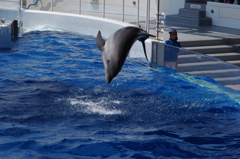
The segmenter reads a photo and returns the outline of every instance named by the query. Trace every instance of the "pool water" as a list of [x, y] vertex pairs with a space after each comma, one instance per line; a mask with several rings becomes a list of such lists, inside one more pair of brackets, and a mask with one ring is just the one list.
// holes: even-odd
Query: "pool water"
[[110, 84], [106, 84], [103, 65], [101, 59], [101, 54], [95, 43], [95, 37], [81, 35], [59, 31], [35, 31], [26, 33], [14, 43], [11, 49], [0, 50], [0, 146], [0, 159], [33, 159], [64, 159], [121, 158], [144, 159], [157, 158], [161, 159], [170, 158], [176, 159], [183, 158], [235, 159], [240, 158], [240, 92], [225, 88], [209, 78], [185, 74], [159, 66], [157, 69], [152, 68], [142, 59], [127, 59], [120, 73]]

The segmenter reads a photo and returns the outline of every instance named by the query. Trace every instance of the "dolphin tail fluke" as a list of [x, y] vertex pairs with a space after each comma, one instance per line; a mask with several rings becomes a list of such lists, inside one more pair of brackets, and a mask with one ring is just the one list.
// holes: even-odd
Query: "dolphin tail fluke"
[[102, 39], [101, 31], [99, 31], [97, 35], [96, 42], [98, 46], [98, 47], [102, 52], [105, 44], [105, 42], [103, 38]]

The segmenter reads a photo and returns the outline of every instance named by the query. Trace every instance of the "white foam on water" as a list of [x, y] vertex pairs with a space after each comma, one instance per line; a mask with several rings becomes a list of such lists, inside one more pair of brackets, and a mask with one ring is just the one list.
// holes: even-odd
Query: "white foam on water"
[[111, 108], [107, 108], [103, 106], [107, 104], [108, 103], [109, 105], [109, 102], [115, 104], [119, 104], [122, 102], [118, 101], [107, 101], [103, 99], [100, 102], [86, 101], [82, 99], [72, 98], [67, 99], [69, 100], [71, 105], [76, 106], [74, 107], [79, 109], [78, 110], [82, 111], [89, 114], [93, 114], [108, 115], [113, 115], [122, 114], [122, 111], [117, 109]]
[[23, 29], [20, 30], [19, 37], [22, 37], [23, 34], [35, 31], [52, 31], [61, 32], [65, 32], [63, 30], [57, 29], [43, 25], [40, 25], [33, 28], [29, 28]]

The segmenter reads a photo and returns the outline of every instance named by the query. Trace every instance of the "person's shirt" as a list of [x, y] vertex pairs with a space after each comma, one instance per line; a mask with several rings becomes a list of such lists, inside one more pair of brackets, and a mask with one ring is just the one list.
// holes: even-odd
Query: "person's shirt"
[[166, 44], [178, 47], [181, 47], [181, 45], [178, 41], [170, 39], [166, 41]]
[[[167, 62], [175, 62], [178, 58], [178, 54], [180, 46], [181, 47], [180, 43], [175, 40], [169, 39], [171, 40], [167, 40], [166, 43], [167, 45], [165, 45], [164, 50], [164, 61]], [[176, 47], [172, 47], [168, 46], [169, 45], [174, 46]]]

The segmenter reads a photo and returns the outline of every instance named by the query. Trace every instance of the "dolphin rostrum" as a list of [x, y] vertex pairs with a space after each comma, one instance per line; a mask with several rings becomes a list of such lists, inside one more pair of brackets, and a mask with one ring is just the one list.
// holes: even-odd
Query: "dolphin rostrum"
[[147, 57], [145, 45], [144, 41], [151, 36], [155, 36], [148, 33], [144, 30], [140, 28], [136, 27], [129, 26], [120, 29], [115, 32], [105, 41], [103, 39], [100, 30], [97, 35], [96, 42], [98, 46], [102, 53], [102, 60], [104, 64], [106, 79], [106, 83], [110, 83], [115, 76], [119, 73], [130, 50], [135, 41], [138, 40], [142, 42], [143, 47], [146, 59], [148, 60]]

